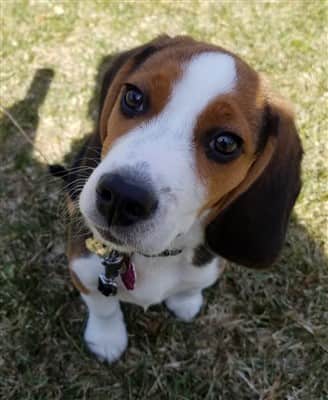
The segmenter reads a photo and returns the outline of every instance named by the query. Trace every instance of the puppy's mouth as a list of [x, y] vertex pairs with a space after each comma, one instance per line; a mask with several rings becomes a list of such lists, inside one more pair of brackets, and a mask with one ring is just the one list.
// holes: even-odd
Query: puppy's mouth
[[100, 234], [105, 240], [110, 242], [114, 244], [116, 244], [122, 246], [123, 244], [123, 242], [118, 239], [111, 234], [108, 230], [105, 230], [101, 228], [97, 228], [97, 230]]
[[102, 227], [98, 225], [92, 227], [95, 234], [96, 232], [95, 238], [101, 242], [105, 245], [110, 247], [122, 253], [129, 254], [135, 253], [142, 254], [144, 253], [134, 244], [134, 242], [130, 243], [129, 238], [119, 238], [114, 234], [106, 227]]
[[100, 237], [101, 238], [102, 238], [104, 242], [110, 242], [108, 243], [115, 245], [113, 246], [118, 246], [122, 247], [125, 246], [125, 245], [122, 240], [119, 239], [114, 236], [108, 229], [97, 226], [95, 228], [98, 233], [99, 233]]
[[170, 248], [154, 253], [150, 253], [130, 246], [125, 243], [121, 240], [115, 237], [108, 229], [97, 226], [95, 228], [99, 236], [99, 240], [105, 244], [109, 245], [120, 252], [129, 254], [136, 253], [141, 255], [145, 257], [157, 257], [172, 256], [180, 254], [182, 250], [178, 248]]

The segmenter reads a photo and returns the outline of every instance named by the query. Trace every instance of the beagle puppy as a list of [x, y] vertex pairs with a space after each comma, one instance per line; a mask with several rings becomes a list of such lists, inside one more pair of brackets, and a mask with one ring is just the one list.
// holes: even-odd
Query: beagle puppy
[[[68, 183], [68, 208], [71, 218], [68, 250], [69, 266], [73, 282], [88, 306], [89, 314], [84, 336], [89, 349], [101, 359], [110, 362], [117, 360], [127, 347], [128, 337], [120, 305], [121, 301], [146, 307], [163, 302], [180, 320], [191, 321], [201, 309], [204, 289], [214, 284], [222, 271], [222, 258], [247, 267], [258, 268], [271, 266], [282, 247], [290, 214], [301, 187], [300, 172], [302, 149], [291, 112], [283, 101], [273, 99], [258, 73], [236, 55], [219, 47], [184, 36], [173, 37], [162, 36], [149, 43], [121, 54], [114, 59], [104, 77], [100, 95], [99, 119], [96, 130], [88, 139], [68, 172], [58, 166], [53, 168], [53, 174], [63, 176]], [[91, 236], [115, 249], [125, 260], [125, 272], [119, 271], [111, 279], [115, 289], [111, 296], [99, 289], [99, 276], [103, 276], [106, 264], [102, 258], [88, 250], [84, 241]], [[81, 232], [79, 214], [87, 229]]]

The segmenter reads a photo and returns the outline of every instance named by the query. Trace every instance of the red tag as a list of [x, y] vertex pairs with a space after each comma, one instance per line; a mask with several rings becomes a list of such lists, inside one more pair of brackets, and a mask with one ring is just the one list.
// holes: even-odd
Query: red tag
[[135, 286], [136, 278], [136, 273], [134, 265], [129, 261], [127, 264], [127, 267], [125, 272], [121, 273], [121, 278], [127, 290], [133, 290]]

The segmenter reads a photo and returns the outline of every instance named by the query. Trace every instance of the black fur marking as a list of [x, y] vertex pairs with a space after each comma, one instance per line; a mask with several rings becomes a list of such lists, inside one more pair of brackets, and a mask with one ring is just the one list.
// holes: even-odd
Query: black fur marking
[[215, 257], [215, 256], [207, 247], [202, 244], [195, 249], [192, 261], [193, 266], [201, 267], [207, 264], [212, 261]]
[[261, 128], [260, 129], [256, 151], [259, 155], [264, 149], [270, 135], [277, 135], [279, 130], [279, 116], [272, 113], [271, 107], [267, 104], [266, 104], [263, 111], [262, 118]]
[[144, 50], [137, 54], [136, 55], [134, 58], [134, 64], [131, 72], [133, 72], [137, 70], [150, 56], [157, 52], [160, 48], [152, 45], [149, 46], [144, 49]]
[[68, 169], [60, 165], [56, 164], [48, 166], [49, 171], [53, 176], [61, 178], [65, 183], [65, 190], [69, 195], [72, 200], [76, 200], [80, 194], [83, 187], [82, 183], [86, 181], [91, 174], [93, 170], [100, 163], [100, 157], [101, 145], [99, 139], [99, 135], [95, 134], [87, 138], [87, 139], [79, 151], [74, 160], [72, 166]]
[[53, 164], [48, 166], [48, 169], [51, 175], [55, 176], [53, 177], [58, 177], [64, 179], [62, 180], [67, 181], [67, 177], [69, 172], [66, 168], [61, 165], [57, 164]]
[[87, 180], [100, 161], [101, 145], [98, 132], [90, 136], [86, 141], [75, 158], [71, 169], [69, 173], [69, 180], [68, 191], [70, 196], [72, 200], [76, 200], [79, 196], [83, 188], [82, 183], [87, 181]]
[[100, 93], [99, 112], [99, 116], [103, 107], [109, 88], [113, 81], [117, 73], [124, 64], [131, 54], [133, 52], [129, 51], [120, 54], [114, 58], [114, 59], [111, 63], [108, 70], [106, 72], [103, 77], [102, 82]]

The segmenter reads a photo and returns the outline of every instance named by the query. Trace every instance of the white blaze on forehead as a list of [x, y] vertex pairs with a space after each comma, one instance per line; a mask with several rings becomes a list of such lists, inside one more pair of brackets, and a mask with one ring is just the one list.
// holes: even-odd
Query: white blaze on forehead
[[187, 115], [194, 122], [203, 109], [213, 100], [218, 96], [229, 92], [234, 89], [237, 77], [235, 62], [232, 56], [223, 53], [211, 52], [206, 53], [202, 53], [192, 58], [184, 67], [182, 78], [175, 85], [169, 102], [163, 113], [176, 114], [176, 118], [181, 118], [185, 119]]

